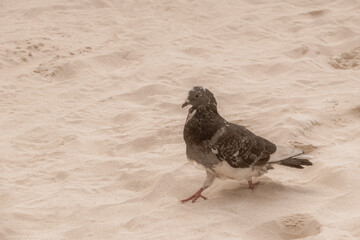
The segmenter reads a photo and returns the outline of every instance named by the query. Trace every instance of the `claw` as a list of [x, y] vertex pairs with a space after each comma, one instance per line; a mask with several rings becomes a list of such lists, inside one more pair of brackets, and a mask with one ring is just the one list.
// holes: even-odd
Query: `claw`
[[185, 199], [181, 200], [181, 203], [184, 203], [190, 201], [191, 199], [193, 203], [200, 197], [204, 199], [205, 200], [207, 200], [207, 198], [201, 194], [203, 190], [204, 191], [205, 189], [204, 188], [200, 188], [196, 193], [189, 197]]

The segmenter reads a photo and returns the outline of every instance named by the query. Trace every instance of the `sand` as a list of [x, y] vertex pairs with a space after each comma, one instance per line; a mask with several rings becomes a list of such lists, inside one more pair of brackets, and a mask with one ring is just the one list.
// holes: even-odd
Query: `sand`
[[[360, 239], [360, 94], [360, 2], [350, 0], [320, 1], [190, 1], [114, 1], [97, 0], [61, 1], [16, 1], [2, 0], [0, 4], [0, 131], [0, 240], [81, 239], [207, 239], [275, 239]], [[218, 180], [203, 193], [210, 199], [181, 205], [180, 200], [195, 192], [201, 186], [206, 172], [193, 166], [186, 158], [182, 132], [187, 113], [181, 106], [190, 88], [195, 85], [205, 86], [215, 94], [220, 112], [227, 120], [242, 125], [280, 145], [300, 147], [313, 156], [314, 166], [301, 170], [279, 167], [260, 178], [261, 183], [252, 193], [244, 182]]]

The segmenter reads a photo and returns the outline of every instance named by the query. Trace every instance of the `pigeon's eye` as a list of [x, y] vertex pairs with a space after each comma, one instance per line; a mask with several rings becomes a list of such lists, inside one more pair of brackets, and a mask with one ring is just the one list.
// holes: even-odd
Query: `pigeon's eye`
[[197, 94], [194, 96], [197, 98], [200, 96]]

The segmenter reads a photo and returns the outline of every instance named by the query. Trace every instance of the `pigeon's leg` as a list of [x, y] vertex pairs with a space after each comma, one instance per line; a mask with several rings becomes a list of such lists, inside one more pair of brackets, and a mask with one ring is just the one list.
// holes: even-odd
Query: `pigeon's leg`
[[185, 199], [181, 200], [181, 204], [182, 203], [192, 200], [193, 203], [200, 197], [206, 200], [207, 198], [201, 194], [204, 190], [210, 186], [214, 180], [215, 176], [210, 172], [206, 171], [207, 173], [207, 175], [202, 187], [195, 193], [191, 196]]
[[253, 183], [251, 179], [249, 181], [248, 179], [249, 189], [254, 190], [255, 185], [258, 185], [260, 182]]

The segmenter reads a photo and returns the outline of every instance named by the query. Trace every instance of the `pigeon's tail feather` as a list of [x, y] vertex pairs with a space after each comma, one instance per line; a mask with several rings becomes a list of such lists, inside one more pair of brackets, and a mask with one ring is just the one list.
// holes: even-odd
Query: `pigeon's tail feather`
[[308, 159], [313, 157], [309, 155], [305, 155], [301, 153], [301, 154], [294, 156], [290, 157], [280, 160], [272, 162], [269, 162], [269, 164], [276, 164], [294, 168], [303, 169], [304, 167], [302, 166], [309, 166], [313, 165], [312, 162], [308, 161], [310, 160]]
[[304, 159], [288, 158], [289, 159], [280, 160], [278, 164], [289, 167], [301, 169], [305, 168], [302, 166], [309, 166], [314, 165], [308, 159]]

